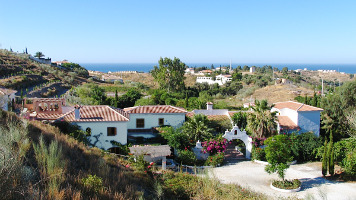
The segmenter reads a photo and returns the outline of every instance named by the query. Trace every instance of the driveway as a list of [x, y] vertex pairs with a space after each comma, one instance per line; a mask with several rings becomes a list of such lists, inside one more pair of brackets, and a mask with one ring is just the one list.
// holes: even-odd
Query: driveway
[[356, 199], [356, 183], [343, 183], [331, 181], [322, 178], [321, 171], [321, 163], [317, 162], [302, 164], [291, 165], [289, 169], [286, 172], [286, 179], [299, 179], [302, 183], [302, 187], [299, 192], [291, 193], [286, 193], [278, 192], [270, 188], [271, 180], [278, 179], [278, 174], [273, 174], [269, 175], [264, 169], [265, 165], [249, 161], [239, 161], [220, 167], [214, 168], [212, 172], [217, 179], [224, 183], [235, 183], [241, 186], [257, 192], [267, 194], [273, 199], [278, 199], [282, 197], [295, 197], [305, 199], [332, 199], [343, 200]]

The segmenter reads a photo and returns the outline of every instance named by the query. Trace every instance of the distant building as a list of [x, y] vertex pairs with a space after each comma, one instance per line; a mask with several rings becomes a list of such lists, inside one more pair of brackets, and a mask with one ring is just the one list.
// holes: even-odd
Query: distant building
[[52, 62], [58, 66], [60, 66], [65, 63], [71, 63], [67, 60], [62, 60], [64, 61], [58, 61]]
[[31, 56], [29, 56], [29, 60], [30, 59], [37, 62], [44, 64], [48, 64], [51, 65], [52, 61], [51, 63], [51, 58], [38, 58]]
[[305, 104], [292, 101], [287, 101], [285, 102], [281, 102], [275, 103], [273, 109], [272, 107], [271, 112], [277, 111], [278, 123], [278, 131], [286, 133], [297, 132], [301, 133], [308, 132], [312, 132], [319, 137], [320, 133], [320, 114], [323, 109], [311, 106]]
[[194, 68], [187, 68], [185, 71], [186, 74], [194, 74], [195, 73]]
[[283, 78], [279, 79], [278, 78], [275, 82], [276, 86], [277, 84], [286, 85], [293, 84], [293, 82], [287, 79]]
[[10, 110], [9, 109], [9, 104], [13, 104], [15, 99], [15, 94], [18, 92], [15, 90], [9, 89], [2, 87], [0, 87], [0, 108], [6, 111]]
[[199, 83], [208, 83], [209, 85], [216, 84], [216, 83], [220, 85], [224, 85], [227, 82], [232, 81], [231, 75], [219, 75], [215, 77], [215, 79], [214, 81], [212, 77], [197, 77], [196, 82]]
[[253, 67], [250, 67], [250, 73], [254, 73], [256, 71], [256, 67], [255, 66], [251, 66]]

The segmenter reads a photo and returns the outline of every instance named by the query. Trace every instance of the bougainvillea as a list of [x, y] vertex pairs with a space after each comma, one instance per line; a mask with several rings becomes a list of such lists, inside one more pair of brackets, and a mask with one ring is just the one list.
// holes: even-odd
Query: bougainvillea
[[264, 140], [265, 142], [266, 138], [252, 137], [252, 142], [255, 147], [259, 147], [264, 145]]
[[222, 153], [225, 152], [227, 145], [227, 140], [224, 138], [220, 138], [216, 139], [210, 139], [209, 141], [203, 142], [202, 141], [203, 152], [205, 153], [209, 153], [210, 155], [214, 155], [218, 153]]

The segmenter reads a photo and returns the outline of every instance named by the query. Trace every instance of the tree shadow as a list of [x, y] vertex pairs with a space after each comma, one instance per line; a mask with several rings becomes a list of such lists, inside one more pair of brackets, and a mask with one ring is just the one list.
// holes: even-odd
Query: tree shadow
[[321, 186], [327, 184], [336, 184], [322, 177], [317, 177], [315, 178], [303, 178], [298, 180], [300, 180], [302, 185], [301, 186], [301, 190], [299, 191], [302, 191], [312, 188]]

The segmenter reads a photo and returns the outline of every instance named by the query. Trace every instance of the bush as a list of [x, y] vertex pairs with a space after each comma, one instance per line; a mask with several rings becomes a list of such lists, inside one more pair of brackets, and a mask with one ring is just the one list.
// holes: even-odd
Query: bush
[[220, 153], [215, 154], [208, 157], [205, 163], [206, 166], [212, 166], [214, 167], [222, 165], [224, 160], [224, 153], [220, 152]]
[[352, 177], [356, 177], [356, 137], [352, 137], [335, 143], [334, 147], [334, 151], [335, 159], [343, 169], [346, 174]]
[[252, 150], [252, 154], [251, 152], [252, 156], [251, 155], [252, 159], [253, 160], [257, 160], [266, 161], [266, 154], [264, 149], [259, 147], [253, 147]]
[[213, 139], [208, 140], [210, 141], [202, 142], [203, 152], [205, 153], [209, 153], [210, 155], [214, 155], [218, 153], [222, 153], [225, 152], [227, 145], [227, 140], [225, 138], [219, 137], [221, 138]]
[[85, 178], [81, 179], [81, 181], [83, 185], [89, 192], [93, 192], [93, 193], [97, 194], [102, 190], [104, 189], [102, 178], [98, 177], [95, 175], [90, 175], [90, 174]]
[[178, 153], [178, 161], [183, 164], [188, 165], [195, 165], [197, 161], [197, 159], [194, 153], [195, 152], [193, 152], [189, 150], [179, 150]]
[[301, 186], [301, 182], [297, 179], [295, 179], [291, 181], [285, 180], [284, 181], [274, 180], [272, 183], [273, 186], [278, 188], [285, 189], [296, 189], [300, 187]]
[[298, 134], [292, 133], [289, 137], [291, 141], [291, 145], [292, 155], [294, 159], [294, 160], [298, 160], [298, 162], [303, 162], [314, 161], [318, 159], [316, 157], [318, 152], [318, 148], [322, 146], [322, 142], [321, 138], [316, 137], [313, 133], [306, 133]]

